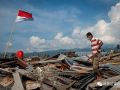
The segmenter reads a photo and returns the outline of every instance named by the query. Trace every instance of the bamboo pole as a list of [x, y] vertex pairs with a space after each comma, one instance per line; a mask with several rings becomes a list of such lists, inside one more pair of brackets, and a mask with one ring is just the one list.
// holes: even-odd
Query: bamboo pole
[[15, 31], [15, 26], [16, 24], [15, 21], [12, 27], [12, 31], [11, 29], [10, 35], [7, 42], [4, 52], [4, 58], [5, 58], [8, 50], [10, 46], [9, 45], [12, 41], [13, 32]]

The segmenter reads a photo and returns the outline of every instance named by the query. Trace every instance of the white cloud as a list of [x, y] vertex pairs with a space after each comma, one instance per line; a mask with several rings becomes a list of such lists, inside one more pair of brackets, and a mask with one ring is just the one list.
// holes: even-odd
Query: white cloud
[[109, 10], [108, 15], [111, 21], [110, 22], [106, 22], [106, 21], [102, 19], [98, 21], [97, 22], [95, 25], [87, 27], [83, 29], [84, 28], [80, 28], [80, 26], [78, 26], [74, 28], [72, 33], [70, 35], [64, 36], [64, 33], [57, 33], [54, 37], [53, 39], [49, 40], [42, 39], [37, 36], [33, 36], [30, 38], [30, 42], [33, 46], [38, 48], [38, 50], [49, 50], [53, 49], [68, 48], [84, 48], [88, 46], [88, 45], [91, 46], [87, 43], [89, 43], [89, 41], [87, 41], [86, 36], [85, 36], [87, 32], [92, 32], [93, 34], [94, 35], [99, 38], [105, 43], [103, 44], [115, 44], [120, 43], [120, 39], [119, 41], [120, 36], [119, 32], [120, 28], [120, 3], [117, 3], [116, 5], [112, 7], [110, 11]]
[[81, 35], [80, 27], [77, 27], [73, 30], [72, 35], [73, 39], [75, 36], [75, 38], [79, 38]]
[[63, 45], [71, 45], [72, 44], [73, 45], [74, 44], [74, 40], [71, 38], [67, 36], [64, 37], [63, 36], [60, 40]]
[[74, 40], [71, 38], [67, 36], [63, 36], [63, 34], [61, 33], [57, 33], [57, 35], [53, 38], [56, 40], [62, 45], [73, 45], [74, 44]]
[[63, 36], [63, 34], [61, 33], [57, 33], [57, 34], [54, 38], [54, 39], [58, 39], [57, 40], [62, 38]]
[[101, 39], [106, 44], [115, 44], [120, 43], [120, 39], [119, 41], [120, 36], [119, 32], [120, 28], [120, 3], [117, 3], [116, 5], [112, 7], [110, 11], [109, 10], [108, 15], [111, 21], [109, 22], [104, 21], [106, 20], [100, 20], [94, 25], [90, 27], [86, 28], [83, 30], [82, 31], [84, 34], [90, 31], [91, 32], [97, 37]]
[[34, 47], [39, 47], [40, 45], [45, 43], [47, 41], [44, 39], [39, 38], [41, 37], [35, 36], [31, 36], [30, 39], [30, 44]]
[[115, 43], [116, 42], [116, 38], [108, 35], [101, 37], [101, 41], [102, 40], [108, 44]]
[[120, 21], [120, 3], [118, 3], [114, 6], [112, 6], [111, 11], [109, 11], [108, 15], [109, 15], [111, 22], [116, 22]]

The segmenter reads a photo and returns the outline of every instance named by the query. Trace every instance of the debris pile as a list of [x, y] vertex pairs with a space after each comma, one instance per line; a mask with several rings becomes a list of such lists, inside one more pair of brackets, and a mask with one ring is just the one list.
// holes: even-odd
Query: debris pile
[[101, 57], [100, 62], [100, 70], [102, 77], [102, 79], [98, 81], [96, 81], [96, 75], [93, 71], [92, 65], [89, 61], [81, 59], [80, 57], [73, 57], [71, 56], [75, 54], [73, 53], [69, 54], [71, 55], [67, 55], [59, 54], [50, 58], [42, 59], [38, 57], [32, 58], [28, 60], [28, 59], [8, 58], [9, 59], [4, 58], [1, 58], [0, 61], [0, 90], [119, 90], [120, 88], [120, 53], [110, 54]]

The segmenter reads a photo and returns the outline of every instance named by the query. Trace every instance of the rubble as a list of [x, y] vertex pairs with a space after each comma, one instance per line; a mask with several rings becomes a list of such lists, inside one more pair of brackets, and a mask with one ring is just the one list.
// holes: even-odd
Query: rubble
[[0, 59], [0, 90], [107, 90], [115, 90], [116, 88], [120, 89], [119, 85], [120, 81], [120, 53], [115, 53], [111, 54], [111, 53], [105, 56], [102, 56], [100, 60], [100, 72], [102, 73], [102, 77], [103, 77], [100, 81], [96, 81], [96, 76], [93, 71], [92, 64], [92, 63], [86, 60], [84, 60], [78, 57], [74, 54], [74, 52], [69, 53], [71, 54], [66, 54], [65, 52], [65, 55], [61, 54], [56, 55], [52, 57], [42, 59], [38, 57], [33, 58], [28, 60], [26, 59], [9, 58], [7, 59], [4, 58]]

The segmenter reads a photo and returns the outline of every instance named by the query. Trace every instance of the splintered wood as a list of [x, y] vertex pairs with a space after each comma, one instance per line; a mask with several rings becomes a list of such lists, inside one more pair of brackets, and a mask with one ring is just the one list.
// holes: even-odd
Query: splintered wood
[[108, 63], [113, 64], [120, 64], [120, 53], [112, 53], [106, 56], [101, 57], [100, 62], [100, 64], [104, 64]]
[[[59, 54], [60, 55], [56, 55], [53, 57], [41, 59], [40, 57], [35, 57], [31, 59], [22, 61], [22, 59], [17, 61], [16, 59], [6, 59], [8, 60], [2, 59], [1, 58], [0, 67], [0, 90], [92, 90], [96, 89], [95, 90], [101, 89], [99, 90], [109, 90], [108, 87], [111, 87], [111, 90], [114, 90], [115, 88], [115, 84], [119, 82], [120, 82], [119, 74], [120, 68], [116, 66], [119, 65], [120, 65], [120, 53], [112, 53], [105, 56], [102, 56], [99, 62], [100, 62], [100, 70], [102, 78], [99, 82], [96, 82], [96, 74], [93, 72], [92, 63], [89, 63], [89, 61], [84, 61], [76, 59], [78, 57], [73, 57], [71, 56], [75, 54], [73, 53], [69, 54], [71, 55], [66, 54], [67, 56]], [[110, 83], [110, 85], [103, 85], [105, 81]], [[108, 89], [102, 89], [106, 87]], [[115, 65], [115, 67], [113, 66], [110, 65]], [[5, 60], [5, 61], [1, 61], [3, 60]], [[105, 66], [106, 64], [107, 66], [107, 67]]]

